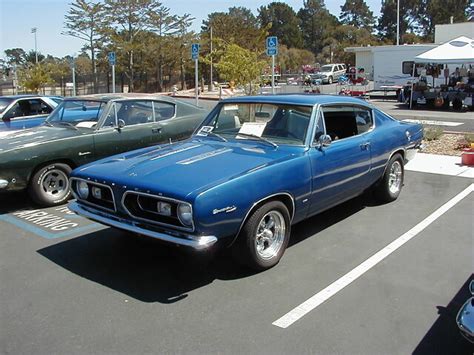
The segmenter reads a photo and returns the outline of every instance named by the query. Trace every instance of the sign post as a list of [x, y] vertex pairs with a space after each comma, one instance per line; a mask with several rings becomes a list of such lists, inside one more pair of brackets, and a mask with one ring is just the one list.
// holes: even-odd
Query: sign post
[[75, 72], [75, 60], [73, 57], [70, 61], [70, 66], [72, 70], [72, 81], [73, 85], [72, 90], [72, 96], [76, 96], [76, 89]]
[[266, 53], [267, 55], [272, 57], [272, 63], [271, 72], [272, 70], [271, 78], [272, 94], [275, 94], [275, 80], [274, 76], [275, 70], [275, 57], [278, 53], [278, 40], [276, 36], [271, 36], [266, 38]]
[[111, 65], [112, 69], [112, 93], [114, 93], [116, 92], [115, 85], [115, 71], [116, 57], [115, 52], [109, 52], [108, 55], [109, 64]]
[[198, 62], [200, 46], [198, 43], [193, 43], [191, 46], [191, 56], [192, 58], [195, 62], [195, 103], [197, 107], [198, 105], [198, 93], [199, 95], [198, 88], [199, 84], [198, 79]]

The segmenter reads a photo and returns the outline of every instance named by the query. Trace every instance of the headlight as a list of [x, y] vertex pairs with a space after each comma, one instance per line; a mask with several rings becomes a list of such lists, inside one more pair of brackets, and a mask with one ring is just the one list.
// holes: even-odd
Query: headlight
[[76, 187], [78, 195], [81, 199], [87, 199], [89, 195], [89, 188], [87, 183], [83, 181], [79, 181]]
[[162, 201], [158, 201], [160, 202], [157, 202], [157, 212], [162, 215], [167, 216], [171, 216], [171, 205], [168, 203]]
[[178, 206], [178, 217], [181, 223], [186, 226], [191, 226], [192, 224], [192, 209], [190, 205], [188, 204], [180, 203]]

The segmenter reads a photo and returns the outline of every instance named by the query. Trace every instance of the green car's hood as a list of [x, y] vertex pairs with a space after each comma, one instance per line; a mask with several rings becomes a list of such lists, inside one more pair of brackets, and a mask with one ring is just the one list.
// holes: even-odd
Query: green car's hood
[[91, 131], [86, 131], [81, 129], [77, 130], [65, 127], [59, 127], [40, 126], [29, 129], [25, 129], [11, 132], [12, 131], [0, 132], [0, 153], [7, 151], [31, 147], [50, 142], [86, 134]]

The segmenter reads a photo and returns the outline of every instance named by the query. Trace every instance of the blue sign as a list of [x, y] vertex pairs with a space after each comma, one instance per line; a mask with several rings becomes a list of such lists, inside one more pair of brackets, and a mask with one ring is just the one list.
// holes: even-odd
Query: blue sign
[[193, 43], [191, 47], [191, 55], [193, 60], [197, 60], [199, 56], [200, 45], [197, 43]]
[[266, 38], [266, 54], [269, 56], [273, 56], [278, 54], [278, 40], [276, 36], [271, 36]]
[[109, 52], [108, 54], [108, 58], [110, 65], [115, 65], [116, 63], [116, 57], [115, 52]]

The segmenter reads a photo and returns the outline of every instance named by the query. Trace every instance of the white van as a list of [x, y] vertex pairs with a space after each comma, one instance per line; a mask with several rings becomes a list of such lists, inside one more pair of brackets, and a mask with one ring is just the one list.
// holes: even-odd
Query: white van
[[323, 83], [326, 83], [331, 84], [334, 82], [338, 80], [338, 78], [346, 73], [346, 65], [341, 63], [338, 63], [334, 64], [327, 64], [322, 66], [318, 72], [316, 76], [317, 78], [321, 79]]

